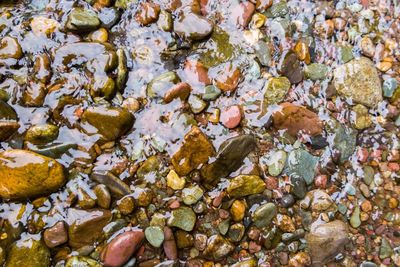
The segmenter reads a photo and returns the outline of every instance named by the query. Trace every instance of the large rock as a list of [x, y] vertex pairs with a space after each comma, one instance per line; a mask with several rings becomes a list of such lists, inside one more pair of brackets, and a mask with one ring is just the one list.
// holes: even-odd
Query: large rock
[[311, 232], [305, 236], [308, 244], [313, 265], [320, 267], [327, 263], [343, 250], [344, 246], [349, 242], [348, 233], [348, 227], [344, 222], [337, 220], [331, 222], [313, 227], [311, 225]]
[[134, 121], [134, 117], [127, 109], [114, 107], [97, 106], [93, 106], [85, 110], [82, 115], [82, 128], [89, 134], [99, 134], [104, 141], [113, 141], [117, 139], [123, 135], [132, 128]]
[[111, 219], [112, 215], [109, 210], [98, 209], [86, 210], [73, 209], [69, 209], [67, 221], [69, 225], [68, 233], [69, 237], [69, 245], [74, 248], [79, 248], [87, 245], [91, 245], [97, 240], [101, 239], [103, 231], [103, 227], [107, 225]]
[[217, 155], [215, 161], [207, 165], [202, 168], [201, 173], [205, 183], [209, 185], [214, 185], [218, 182], [220, 178], [228, 176], [232, 172], [236, 171], [242, 164], [247, 155], [256, 148], [256, 140], [253, 136], [249, 135], [241, 135], [229, 139], [223, 142], [220, 147]]
[[172, 157], [172, 163], [176, 171], [180, 175], [186, 175], [196, 168], [201, 164], [206, 163], [210, 157], [214, 156], [215, 152], [214, 148], [212, 144], [207, 137], [197, 126], [193, 126], [189, 132], [185, 135], [183, 143], [179, 149]]
[[5, 266], [8, 267], [22, 267], [26, 266], [33, 267], [45, 267], [50, 266], [50, 251], [43, 242], [39, 238], [35, 237], [26, 237], [16, 242], [11, 246], [7, 259]]
[[63, 166], [56, 161], [50, 158], [28, 151], [15, 149], [6, 151], [0, 153], [0, 197], [4, 199], [12, 199], [31, 198], [52, 193], [58, 190], [65, 182]]
[[375, 107], [378, 103], [382, 101], [382, 93], [381, 82], [377, 70], [370, 59], [363, 57], [353, 60], [337, 68], [334, 72], [334, 77], [333, 82], [338, 93], [353, 100], [354, 102], [362, 104], [369, 107]]
[[281, 109], [276, 111], [272, 114], [273, 123], [275, 128], [279, 130], [286, 130], [292, 136], [296, 137], [298, 133], [302, 132], [309, 135], [313, 136], [321, 134], [323, 130], [323, 124], [320, 120], [317, 114], [307, 109], [306, 107], [297, 105], [290, 103], [283, 103], [280, 105]]

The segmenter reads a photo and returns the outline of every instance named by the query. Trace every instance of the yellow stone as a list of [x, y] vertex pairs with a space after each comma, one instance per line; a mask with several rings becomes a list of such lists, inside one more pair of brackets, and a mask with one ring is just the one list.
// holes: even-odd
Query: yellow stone
[[30, 25], [32, 30], [34, 34], [38, 36], [40, 35], [44, 35], [48, 36], [52, 33], [57, 29], [58, 29], [60, 25], [56, 20], [47, 18], [40, 16], [36, 17], [34, 17], [31, 21]]
[[175, 190], [180, 190], [184, 188], [186, 182], [184, 178], [179, 177], [179, 175], [173, 170], [172, 170], [168, 173], [167, 178], [167, 183], [168, 187], [169, 187]]
[[242, 221], [244, 217], [246, 208], [244, 201], [240, 200], [235, 200], [232, 204], [230, 210], [232, 217], [233, 220], [237, 222]]
[[4, 199], [12, 199], [31, 198], [52, 193], [58, 190], [65, 182], [64, 170], [62, 165], [53, 159], [29, 151], [16, 149], [14, 150], [8, 150], [0, 153], [0, 197]]

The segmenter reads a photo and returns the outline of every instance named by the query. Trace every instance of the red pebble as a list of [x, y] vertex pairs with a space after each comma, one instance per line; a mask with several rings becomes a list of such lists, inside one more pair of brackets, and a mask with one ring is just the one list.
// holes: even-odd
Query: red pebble
[[321, 189], [325, 189], [326, 187], [328, 178], [327, 175], [318, 175], [315, 179], [315, 186]]
[[231, 129], [232, 129], [236, 127], [240, 124], [242, 117], [241, 110], [240, 106], [236, 105], [232, 105], [234, 106], [231, 106], [222, 111], [220, 119], [223, 125], [228, 128]]
[[174, 209], [176, 209], [180, 207], [180, 204], [178, 200], [173, 201], [171, 204], [170, 202], [169, 208]]
[[368, 159], [369, 153], [367, 149], [365, 148], [359, 148], [357, 151], [357, 157], [359, 162], [361, 163], [365, 163]]

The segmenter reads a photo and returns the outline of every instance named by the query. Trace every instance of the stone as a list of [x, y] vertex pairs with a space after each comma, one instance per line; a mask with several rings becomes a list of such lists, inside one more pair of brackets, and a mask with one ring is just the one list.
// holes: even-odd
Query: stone
[[360, 212], [360, 207], [358, 206], [357, 205], [354, 209], [350, 218], [350, 224], [353, 228], [357, 228], [361, 225]]
[[16, 133], [20, 126], [18, 122], [18, 118], [17, 114], [13, 108], [5, 102], [2, 100], [0, 100], [0, 141], [5, 141], [15, 133]]
[[50, 253], [49, 249], [45, 245], [41, 240], [36, 237], [26, 236], [12, 244], [8, 254], [7, 260], [4, 267], [19, 267], [23, 266], [36, 267], [51, 266]]
[[335, 258], [337, 254], [343, 251], [345, 245], [349, 242], [348, 229], [347, 225], [341, 221], [337, 220], [328, 223], [322, 224], [316, 226], [312, 225], [310, 233], [306, 235], [306, 239], [308, 245], [313, 266], [322, 266]]
[[253, 222], [257, 227], [261, 228], [269, 226], [275, 217], [277, 213], [277, 208], [275, 204], [271, 203], [266, 203], [257, 207], [251, 217]]
[[280, 105], [280, 110], [275, 111], [272, 115], [273, 124], [276, 129], [281, 130], [286, 130], [291, 136], [295, 137], [301, 132], [308, 135], [315, 136], [321, 134], [323, 130], [323, 124], [320, 120], [317, 114], [307, 109], [306, 107], [297, 105], [291, 103], [285, 102]]
[[102, 262], [103, 262], [105, 266], [116, 267], [121, 266], [128, 261], [131, 257], [140, 247], [143, 241], [145, 236], [142, 230], [131, 230], [120, 234], [112, 239], [112, 241], [105, 247], [101, 253], [100, 258]]
[[17, 39], [9, 36], [4, 36], [0, 41], [0, 59], [18, 59], [22, 58], [23, 54], [23, 52], [21, 47]]
[[392, 97], [394, 93], [398, 87], [398, 83], [396, 79], [394, 78], [387, 78], [383, 83], [382, 90], [383, 88], [383, 95], [388, 98]]
[[339, 94], [350, 99], [356, 103], [359, 103], [371, 108], [376, 107], [378, 103], [383, 100], [382, 93], [381, 82], [376, 68], [371, 60], [362, 56], [361, 58], [352, 60], [349, 62], [340, 66], [334, 70], [334, 76], [333, 81], [336, 89]]
[[182, 176], [189, 174], [193, 170], [200, 166], [202, 164], [206, 163], [210, 157], [214, 156], [215, 152], [214, 148], [211, 142], [208, 138], [197, 126], [193, 126], [189, 132], [185, 135], [183, 143], [176, 153], [172, 157], [171, 161], [177, 173]]
[[68, 16], [68, 19], [66, 24], [66, 28], [71, 31], [84, 32], [88, 32], [93, 31], [100, 27], [100, 21], [97, 16], [96, 13], [90, 10], [82, 8], [74, 8], [72, 10]]
[[228, 236], [229, 240], [233, 242], [240, 242], [242, 239], [245, 233], [245, 229], [246, 230], [243, 224], [239, 223], [235, 223], [229, 227]]
[[135, 15], [135, 20], [140, 24], [144, 26], [146, 26], [157, 21], [159, 17], [160, 11], [160, 6], [157, 4], [150, 2], [141, 2], [138, 7], [137, 12]]
[[239, 175], [232, 179], [231, 180], [227, 188], [227, 192], [230, 196], [235, 197], [242, 197], [255, 194], [261, 193], [265, 190], [266, 186], [264, 181], [258, 176], [254, 175]]
[[214, 77], [215, 83], [215, 84], [218, 88], [224, 92], [231, 92], [235, 91], [242, 77], [241, 70], [237, 67], [231, 62], [226, 62], [216, 67], [215, 72], [216, 72], [216, 76]]
[[34, 34], [38, 36], [43, 35], [48, 36], [58, 29], [60, 25], [56, 20], [44, 17], [45, 16], [36, 16], [34, 17], [33, 17], [30, 23], [30, 26]]
[[204, 191], [197, 185], [187, 188], [183, 189], [182, 192], [182, 198], [183, 202], [187, 205], [191, 205], [197, 203], [203, 196]]
[[242, 165], [243, 161], [248, 154], [256, 148], [256, 139], [251, 135], [240, 135], [228, 139], [221, 144], [218, 152], [215, 158], [215, 161], [210, 164], [204, 166], [201, 170], [201, 174], [205, 183], [210, 185], [214, 185], [219, 182], [219, 178], [228, 176], [231, 172], [235, 171]]
[[287, 166], [285, 170], [286, 174], [290, 176], [297, 176], [303, 179], [306, 183], [308, 185], [312, 184], [315, 174], [315, 172], [319, 159], [318, 157], [312, 155], [303, 149], [295, 149], [289, 153], [287, 162]]
[[240, 200], [235, 200], [232, 204], [230, 208], [230, 212], [233, 220], [237, 222], [239, 222], [244, 219], [246, 209], [246, 205], [245, 205], [244, 201]]
[[272, 176], [278, 176], [283, 170], [285, 166], [287, 157], [287, 153], [283, 150], [277, 150], [279, 151], [275, 151], [268, 155], [268, 158], [266, 163], [268, 167], [268, 173]]
[[309, 192], [308, 194], [311, 200], [311, 210], [317, 212], [322, 212], [328, 210], [333, 207], [335, 206], [334, 202], [331, 198], [329, 194], [328, 194], [322, 190], [318, 189]]
[[94, 171], [90, 176], [91, 180], [93, 180], [100, 184], [105, 184], [112, 194], [119, 198], [120, 198], [131, 193], [131, 190], [129, 186], [124, 182], [116, 176], [110, 172], [106, 171]]
[[390, 242], [387, 238], [383, 237], [381, 243], [379, 250], [379, 258], [382, 259], [388, 258], [392, 256], [393, 254], [393, 250], [390, 244]]
[[68, 231], [69, 241], [69, 245], [74, 248], [79, 248], [85, 246], [92, 245], [97, 240], [101, 239], [104, 227], [110, 222], [112, 215], [109, 210], [99, 209], [83, 210], [72, 208], [68, 210], [67, 221], [69, 226]]
[[186, 59], [184, 67], [184, 72], [187, 80], [188, 79], [190, 83], [190, 84], [209, 85], [211, 85], [211, 81], [208, 75], [208, 68], [207, 68], [198, 60], [190, 59]]
[[103, 184], [99, 184], [95, 186], [94, 191], [95, 194], [97, 199], [96, 200], [97, 204], [100, 208], [107, 209], [110, 207], [111, 203], [111, 195], [107, 187]]
[[196, 215], [191, 208], [187, 207], [180, 207], [180, 208], [172, 210], [171, 215], [168, 220], [168, 226], [172, 227], [176, 227], [189, 232], [193, 230], [196, 220]]
[[255, 5], [252, 3], [248, 1], [244, 2], [242, 2], [232, 8], [231, 14], [232, 14], [230, 18], [237, 26], [242, 27], [247, 27], [250, 21], [255, 10]]
[[189, 248], [193, 246], [194, 240], [193, 236], [190, 234], [186, 232], [181, 230], [177, 230], [175, 233], [175, 238], [178, 250], [179, 249]]
[[202, 99], [206, 101], [210, 101], [215, 100], [221, 95], [221, 90], [217, 87], [213, 85], [209, 85], [204, 88], [204, 92], [202, 96]]
[[283, 101], [291, 85], [290, 81], [285, 77], [273, 77], [268, 80], [265, 87], [264, 100], [268, 106], [270, 105], [277, 104]]
[[56, 191], [63, 186], [66, 180], [64, 172], [63, 166], [53, 159], [28, 151], [16, 149], [12, 149], [0, 153], [0, 197], [4, 199], [12, 199], [31, 198], [43, 195], [47, 195]]
[[[285, 15], [289, 12], [287, 4], [285, 1], [277, 1], [279, 2], [274, 2], [267, 10], [265, 13], [265, 15], [269, 18], [274, 18], [286, 16]], [[264, 5], [266, 6], [270, 5], [268, 4]], [[261, 2], [266, 1], [264, 0]]]
[[169, 102], [167, 101], [172, 100], [171, 93], [172, 95], [171, 89], [181, 82], [181, 80], [178, 75], [174, 72], [172, 71], [168, 71], [170, 72], [165, 72], [151, 80], [147, 86], [146, 91], [147, 96], [151, 98], [164, 98], [164, 101]]
[[65, 225], [63, 221], [59, 221], [61, 222], [58, 222], [50, 228], [49, 228], [45, 230], [43, 235], [45, 244], [50, 248], [53, 248], [62, 244], [66, 243], [68, 240], [68, 234]]
[[334, 151], [339, 153], [339, 163], [343, 163], [349, 159], [354, 152], [356, 147], [357, 136], [357, 132], [350, 128], [336, 121], [332, 120], [328, 123], [329, 125], [329, 133], [333, 133], [334, 137], [333, 141], [334, 145]]
[[191, 88], [189, 84], [185, 82], [180, 82], [170, 88], [165, 94], [163, 99], [165, 103], [169, 103], [173, 101], [175, 99], [181, 99], [182, 101], [186, 100], [189, 96], [191, 91]]
[[292, 194], [287, 194], [283, 196], [282, 197], [280, 201], [281, 206], [285, 208], [289, 208], [293, 206], [295, 202], [295, 200]]
[[83, 112], [81, 120], [81, 127], [89, 134], [99, 134], [100, 138], [105, 141], [113, 141], [117, 139], [129, 131], [132, 127], [134, 123], [134, 117], [127, 109], [114, 107], [96, 106], [91, 106]]
[[57, 126], [50, 124], [44, 124], [40, 125], [37, 125], [30, 127], [27, 131], [25, 135], [25, 141], [27, 141], [33, 144], [45, 144], [55, 140], [58, 137], [59, 129]]
[[198, 96], [194, 95], [190, 95], [188, 101], [190, 107], [192, 112], [195, 114], [199, 114], [200, 113], [207, 107], [207, 103]]
[[89, 257], [85, 256], [73, 256], [69, 258], [68, 259], [66, 262], [65, 267], [78, 267], [76, 266], [85, 267], [102, 267], [102, 265], [100, 263], [93, 259]]
[[278, 66], [278, 71], [281, 75], [286, 76], [289, 80], [291, 84], [295, 84], [300, 82], [303, 80], [304, 74], [304, 73], [301, 67], [300, 62], [297, 57], [296, 53], [290, 50], [286, 52], [285, 52], [282, 56]]
[[150, 226], [146, 228], [145, 232], [145, 236], [148, 242], [154, 247], [160, 247], [162, 244], [164, 240], [164, 232], [162, 228], [158, 226]]
[[352, 109], [354, 113], [354, 115], [352, 118], [354, 128], [355, 128], [358, 130], [362, 130], [368, 128], [372, 125], [372, 119], [368, 112], [368, 109], [364, 106], [360, 104], [356, 104]]
[[329, 69], [327, 65], [323, 64], [316, 63], [312, 63], [305, 68], [305, 76], [310, 79], [314, 81], [318, 80], [322, 80], [326, 78], [329, 72]]
[[234, 249], [234, 245], [229, 241], [227, 239], [220, 235], [213, 235], [208, 238], [207, 242], [207, 246], [205, 250], [204, 251], [204, 256], [209, 259], [212, 260], [220, 260], [229, 255]]
[[304, 179], [297, 174], [290, 176], [290, 180], [292, 184], [292, 186], [291, 193], [295, 196], [300, 199], [302, 199], [306, 196], [307, 190], [307, 185]]
[[242, 118], [242, 114], [241, 107], [238, 105], [234, 105], [229, 107], [228, 107], [225, 109], [223, 109], [220, 116], [220, 120], [222, 124], [226, 127], [230, 129], [236, 128], [240, 123]]
[[205, 38], [211, 34], [213, 30], [213, 26], [212, 22], [207, 19], [206, 18], [191, 12], [183, 13], [174, 20], [174, 32], [180, 36], [181, 38], [193, 40], [198, 41], [196, 40], [201, 40]]
[[186, 182], [184, 178], [179, 176], [174, 170], [172, 170], [168, 173], [167, 178], [167, 185], [171, 188], [175, 190], [180, 190], [184, 188]]
[[164, 241], [163, 246], [164, 252], [167, 258], [171, 260], [173, 260], [177, 259], [178, 255], [176, 243], [173, 233], [173, 231], [168, 227], [164, 227]]

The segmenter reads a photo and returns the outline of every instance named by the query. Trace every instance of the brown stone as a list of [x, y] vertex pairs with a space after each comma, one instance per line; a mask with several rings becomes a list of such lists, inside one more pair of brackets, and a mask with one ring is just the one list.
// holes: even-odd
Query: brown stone
[[60, 221], [50, 228], [46, 229], [44, 232], [44, 241], [46, 245], [50, 248], [53, 248], [62, 244], [66, 243], [68, 239], [68, 236], [67, 231], [65, 225], [63, 221]]

